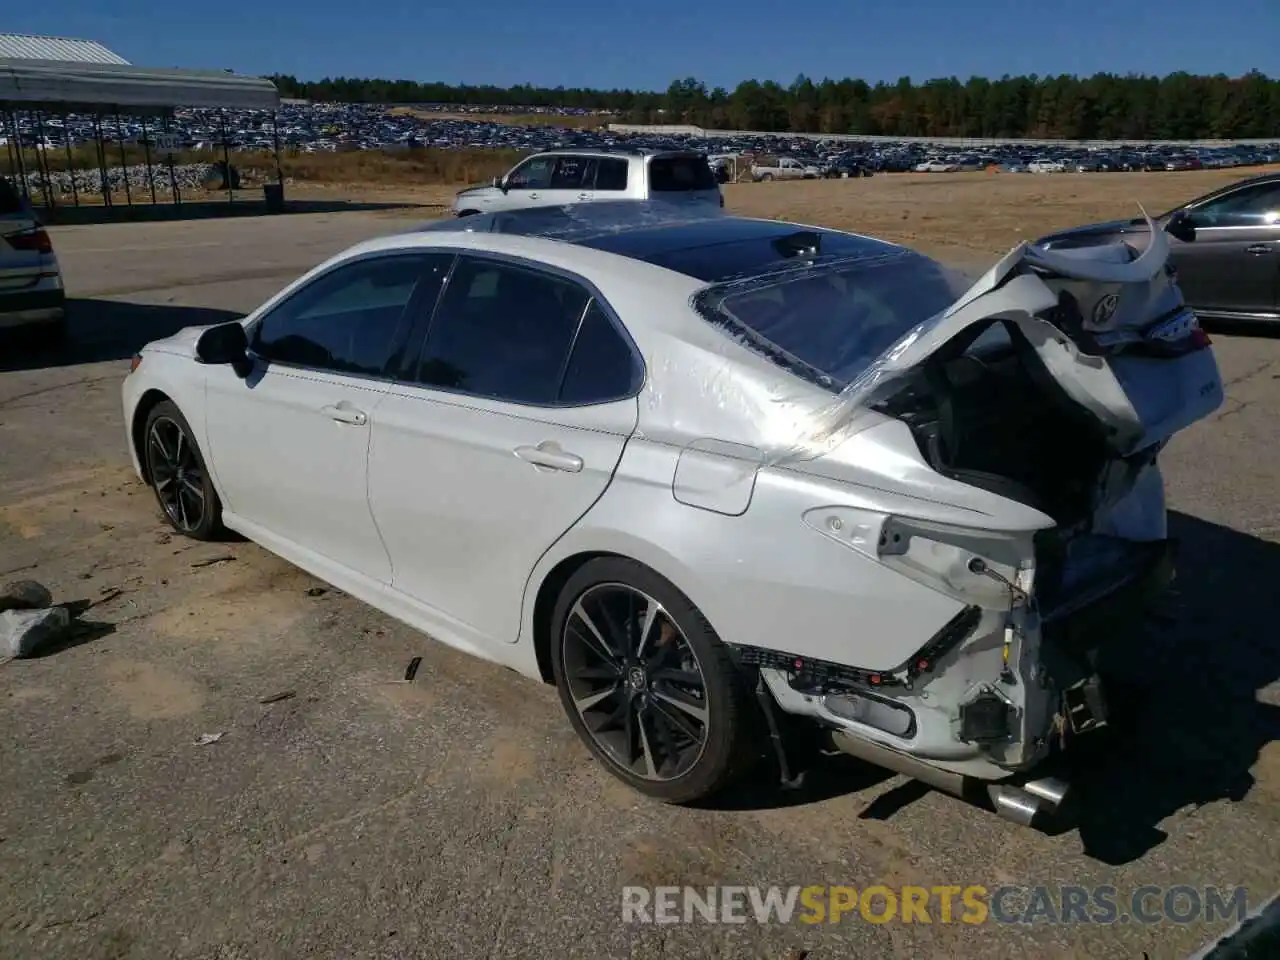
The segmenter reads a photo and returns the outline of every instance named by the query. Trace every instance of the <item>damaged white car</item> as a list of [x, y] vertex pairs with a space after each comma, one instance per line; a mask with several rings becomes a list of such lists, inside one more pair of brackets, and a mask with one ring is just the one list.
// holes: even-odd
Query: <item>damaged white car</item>
[[1060, 802], [1065, 786], [1036, 772], [1062, 741], [1106, 721], [1093, 652], [1127, 630], [1173, 569], [1158, 456], [1172, 435], [1219, 407], [1224, 391], [1210, 346], [1167, 269], [1164, 234], [1153, 229], [1141, 251], [1121, 244], [1058, 253], [1020, 245], [972, 286], [932, 260], [899, 246], [834, 230], [634, 202], [536, 210], [458, 220], [360, 244], [311, 271], [241, 322], [184, 331], [143, 349], [122, 388], [134, 464], [179, 532], [210, 538], [224, 525], [444, 643], [558, 686], [569, 721], [602, 764], [638, 791], [678, 803], [719, 792], [753, 759], [772, 752], [790, 776], [785, 726], [957, 794], [984, 782], [997, 809], [1022, 823]]

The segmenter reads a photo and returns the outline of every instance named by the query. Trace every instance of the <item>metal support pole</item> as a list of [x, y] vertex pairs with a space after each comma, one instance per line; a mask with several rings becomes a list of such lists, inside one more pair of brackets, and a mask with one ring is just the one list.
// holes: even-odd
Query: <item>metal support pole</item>
[[229, 203], [234, 203], [234, 194], [229, 155], [225, 110], [220, 110], [220, 123], [221, 135], [224, 157], [224, 173], [225, 177]]
[[101, 192], [105, 208], [113, 207], [106, 157], [106, 151], [101, 124], [101, 118], [100, 114], [95, 114], [93, 124], [95, 144], [95, 151], [100, 179]]
[[[171, 150], [167, 152], [167, 164], [170, 184], [173, 201], [176, 207], [180, 207], [181, 203], [181, 196], [177, 185], [173, 151]], [[169, 132], [169, 118], [166, 114], [163, 118], [163, 131], [167, 136]]]
[[16, 149], [17, 167], [17, 174], [23, 196], [29, 201], [30, 195], [20, 128], [16, 111], [10, 111], [9, 118], [12, 124], [13, 140]]
[[155, 205], [157, 201], [151, 155], [150, 144], [145, 115], [142, 118], [142, 138], [148, 182], [151, 194], [152, 204]]
[[51, 169], [47, 153], [44, 130], [42, 112], [37, 110], [35, 114], [37, 135], [37, 164], [40, 171], [42, 183], [42, 193], [44, 197], [46, 208], [50, 210], [56, 209], [55, 191], [51, 176]]
[[15, 144], [9, 133], [9, 127], [7, 118], [5, 118], [3, 124], [4, 137], [7, 151], [9, 171], [11, 177], [16, 181], [17, 179], [17, 162], [15, 156]]
[[280, 145], [278, 121], [278, 111], [272, 110], [272, 117], [274, 154], [277, 178], [277, 182], [283, 189], [283, 178], [280, 160]]
[[78, 208], [79, 204], [78, 195], [78, 189], [76, 181], [76, 172], [71, 144], [71, 137], [68, 122], [68, 114], [62, 113], [64, 146], [67, 160], [67, 168], [72, 190], [74, 205]]
[[123, 131], [120, 116], [117, 110], [115, 114], [115, 120], [121, 165], [121, 170], [124, 181], [127, 204], [131, 208], [132, 204], [131, 189], [129, 179], [129, 169], [126, 155]]

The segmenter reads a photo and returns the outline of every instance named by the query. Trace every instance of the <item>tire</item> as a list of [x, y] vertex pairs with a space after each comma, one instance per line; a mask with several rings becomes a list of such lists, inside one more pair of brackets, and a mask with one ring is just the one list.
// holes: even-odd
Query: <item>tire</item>
[[762, 182], [770, 182], [774, 180], [773, 174], [766, 173], [760, 177]]
[[190, 538], [203, 541], [220, 539], [224, 531], [221, 520], [221, 505], [202, 456], [189, 425], [175, 403], [165, 400], [153, 407], [147, 417], [142, 438], [142, 450], [148, 481], [165, 518], [175, 531]]
[[[640, 563], [624, 558], [607, 557], [589, 561], [568, 580], [558, 597], [552, 620], [551, 648], [553, 673], [564, 709], [580, 739], [611, 774], [641, 793], [672, 804], [694, 803], [717, 794], [748, 769], [757, 754], [758, 710], [741, 672], [705, 617], [674, 585]], [[611, 657], [604, 656], [600, 644], [606, 637]], [[651, 618], [650, 599], [658, 605]]]

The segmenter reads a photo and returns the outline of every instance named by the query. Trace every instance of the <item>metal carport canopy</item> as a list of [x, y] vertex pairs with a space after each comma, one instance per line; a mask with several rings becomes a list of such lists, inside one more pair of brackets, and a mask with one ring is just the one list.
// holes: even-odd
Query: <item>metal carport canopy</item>
[[280, 94], [269, 80], [226, 72], [146, 68], [131, 65], [7, 58], [0, 58], [0, 101], [12, 109], [39, 108], [76, 112], [104, 112], [104, 108], [121, 112], [147, 112], [175, 107], [277, 109]]

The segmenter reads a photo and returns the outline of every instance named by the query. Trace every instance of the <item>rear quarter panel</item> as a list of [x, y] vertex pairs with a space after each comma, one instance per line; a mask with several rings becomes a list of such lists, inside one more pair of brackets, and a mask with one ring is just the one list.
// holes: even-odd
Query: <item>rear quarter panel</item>
[[[702, 611], [724, 642], [762, 647], [881, 671], [899, 666], [962, 608], [960, 602], [915, 583], [806, 525], [802, 515], [812, 507], [832, 502], [831, 484], [778, 470], [761, 469], [746, 513], [736, 517], [677, 502], [671, 486], [680, 452], [675, 446], [633, 438], [628, 444], [611, 485], [598, 502], [541, 560], [530, 583], [539, 585], [560, 561], [580, 553], [607, 552], [635, 559], [667, 578]], [[526, 635], [532, 636], [532, 602], [524, 608]]]

